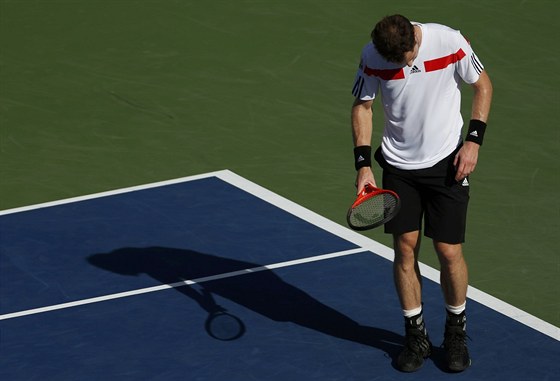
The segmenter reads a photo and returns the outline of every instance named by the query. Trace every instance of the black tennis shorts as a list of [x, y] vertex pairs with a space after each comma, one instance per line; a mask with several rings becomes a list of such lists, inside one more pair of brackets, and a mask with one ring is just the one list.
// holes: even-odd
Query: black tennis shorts
[[460, 145], [456, 151], [430, 168], [415, 170], [402, 170], [390, 165], [385, 161], [380, 148], [375, 152], [375, 159], [383, 169], [383, 188], [395, 191], [401, 199], [401, 208], [397, 216], [392, 220], [385, 224], [385, 233], [398, 235], [403, 233], [422, 230], [422, 221], [424, 221], [424, 235], [436, 241], [452, 244], [464, 243], [465, 238], [467, 211], [469, 196], [469, 187], [468, 178], [459, 182], [455, 181], [455, 170], [453, 162]]

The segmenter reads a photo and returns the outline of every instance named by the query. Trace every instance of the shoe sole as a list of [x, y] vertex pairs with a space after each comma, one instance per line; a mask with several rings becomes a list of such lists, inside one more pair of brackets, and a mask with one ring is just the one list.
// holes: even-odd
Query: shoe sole
[[472, 362], [472, 361], [470, 358], [468, 364], [464, 367], [456, 367], [448, 366], [449, 370], [456, 373], [461, 372], [465, 370], [471, 366]]
[[[412, 373], [416, 371], [417, 371], [423, 367], [425, 361], [423, 361], [421, 365], [415, 368], [406, 369], [400, 368], [397, 365], [397, 369], [398, 369], [403, 372], [408, 373]], [[430, 349], [427, 354], [424, 355], [423, 358], [425, 360], [431, 356], [431, 349]]]

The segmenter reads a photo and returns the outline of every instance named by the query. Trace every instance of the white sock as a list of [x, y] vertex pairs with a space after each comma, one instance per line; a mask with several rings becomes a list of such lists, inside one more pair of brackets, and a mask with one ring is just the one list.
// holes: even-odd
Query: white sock
[[406, 318], [410, 318], [419, 314], [422, 313], [422, 305], [418, 307], [410, 310], [404, 310], [403, 308], [403, 313]]
[[466, 307], [466, 300], [464, 303], [458, 306], [454, 306], [448, 305], [446, 303], [446, 307], [447, 311], [453, 314], [458, 315], [465, 311]]

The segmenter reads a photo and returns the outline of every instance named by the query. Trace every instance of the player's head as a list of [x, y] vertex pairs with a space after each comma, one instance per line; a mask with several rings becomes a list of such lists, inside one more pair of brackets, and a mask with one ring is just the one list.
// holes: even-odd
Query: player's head
[[406, 64], [417, 48], [414, 27], [408, 19], [401, 15], [398, 14], [385, 17], [377, 23], [371, 34], [372, 41], [380, 54], [388, 61], [401, 64]]

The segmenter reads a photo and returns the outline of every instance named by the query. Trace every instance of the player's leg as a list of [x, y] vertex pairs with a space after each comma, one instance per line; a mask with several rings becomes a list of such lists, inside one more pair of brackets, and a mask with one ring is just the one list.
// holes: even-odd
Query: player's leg
[[450, 244], [434, 241], [434, 245], [441, 265], [440, 273], [441, 285], [446, 305], [447, 314], [444, 337], [444, 347], [446, 354], [446, 360], [450, 370], [459, 372], [465, 370], [471, 363], [470, 357], [466, 343], [467, 336], [466, 331], [466, 315], [465, 311], [466, 303], [466, 297], [468, 285], [468, 269], [462, 251], [462, 244]]
[[461, 244], [451, 244], [434, 241], [434, 246], [439, 258], [440, 266], [440, 279], [442, 290], [446, 304], [450, 306], [459, 306], [465, 304], [468, 284], [468, 271], [466, 262], [463, 255]]
[[384, 159], [381, 153], [378, 149], [375, 156], [383, 169], [383, 187], [397, 192], [401, 200], [401, 210], [394, 219], [385, 224], [385, 232], [393, 235], [394, 241], [395, 258], [393, 268], [394, 280], [400, 303], [403, 309], [405, 328], [405, 340], [404, 347], [397, 360], [397, 366], [401, 371], [411, 372], [420, 368], [423, 364], [424, 360], [431, 352], [431, 344], [429, 340], [422, 313], [421, 292], [421, 278], [417, 260], [420, 247], [421, 226], [423, 211], [423, 205], [421, 195], [416, 185], [415, 177], [413, 172], [400, 170], [389, 165]]
[[466, 326], [465, 303], [468, 284], [468, 272], [462, 250], [462, 244], [465, 239], [467, 212], [469, 197], [469, 186], [468, 181], [458, 183], [454, 178], [455, 170], [453, 163], [454, 153], [424, 172], [423, 185], [427, 195], [425, 199], [425, 229], [426, 235], [434, 240], [434, 244], [440, 263], [441, 285], [446, 305], [447, 314], [445, 330], [444, 347], [449, 369], [455, 371], [462, 371], [470, 365], [470, 358], [466, 344]]
[[418, 257], [421, 238], [420, 231], [415, 231], [393, 236], [395, 256], [393, 264], [393, 272], [395, 285], [401, 306], [403, 310], [413, 310], [421, 307], [421, 294], [422, 280], [418, 264]]
[[440, 263], [440, 274], [442, 291], [446, 305], [446, 320], [444, 340], [444, 348], [449, 369], [453, 371], [461, 371], [467, 368], [471, 362], [466, 343], [466, 316], [465, 312], [468, 281], [468, 274], [467, 265], [463, 256], [462, 247], [465, 237], [469, 191], [468, 182], [457, 183], [454, 179], [454, 169], [450, 157], [432, 168], [429, 173], [434, 177], [427, 176], [425, 184], [430, 196], [426, 202], [425, 224], [427, 236], [432, 238]]
[[394, 235], [394, 243], [395, 257], [393, 265], [394, 281], [398, 296], [403, 310], [405, 323], [405, 345], [397, 360], [397, 365], [400, 370], [408, 372], [416, 371], [423, 365], [424, 359], [430, 355], [432, 345], [429, 339], [423, 316], [421, 297], [422, 293], [422, 281], [418, 263], [418, 257], [421, 239], [420, 230]]

